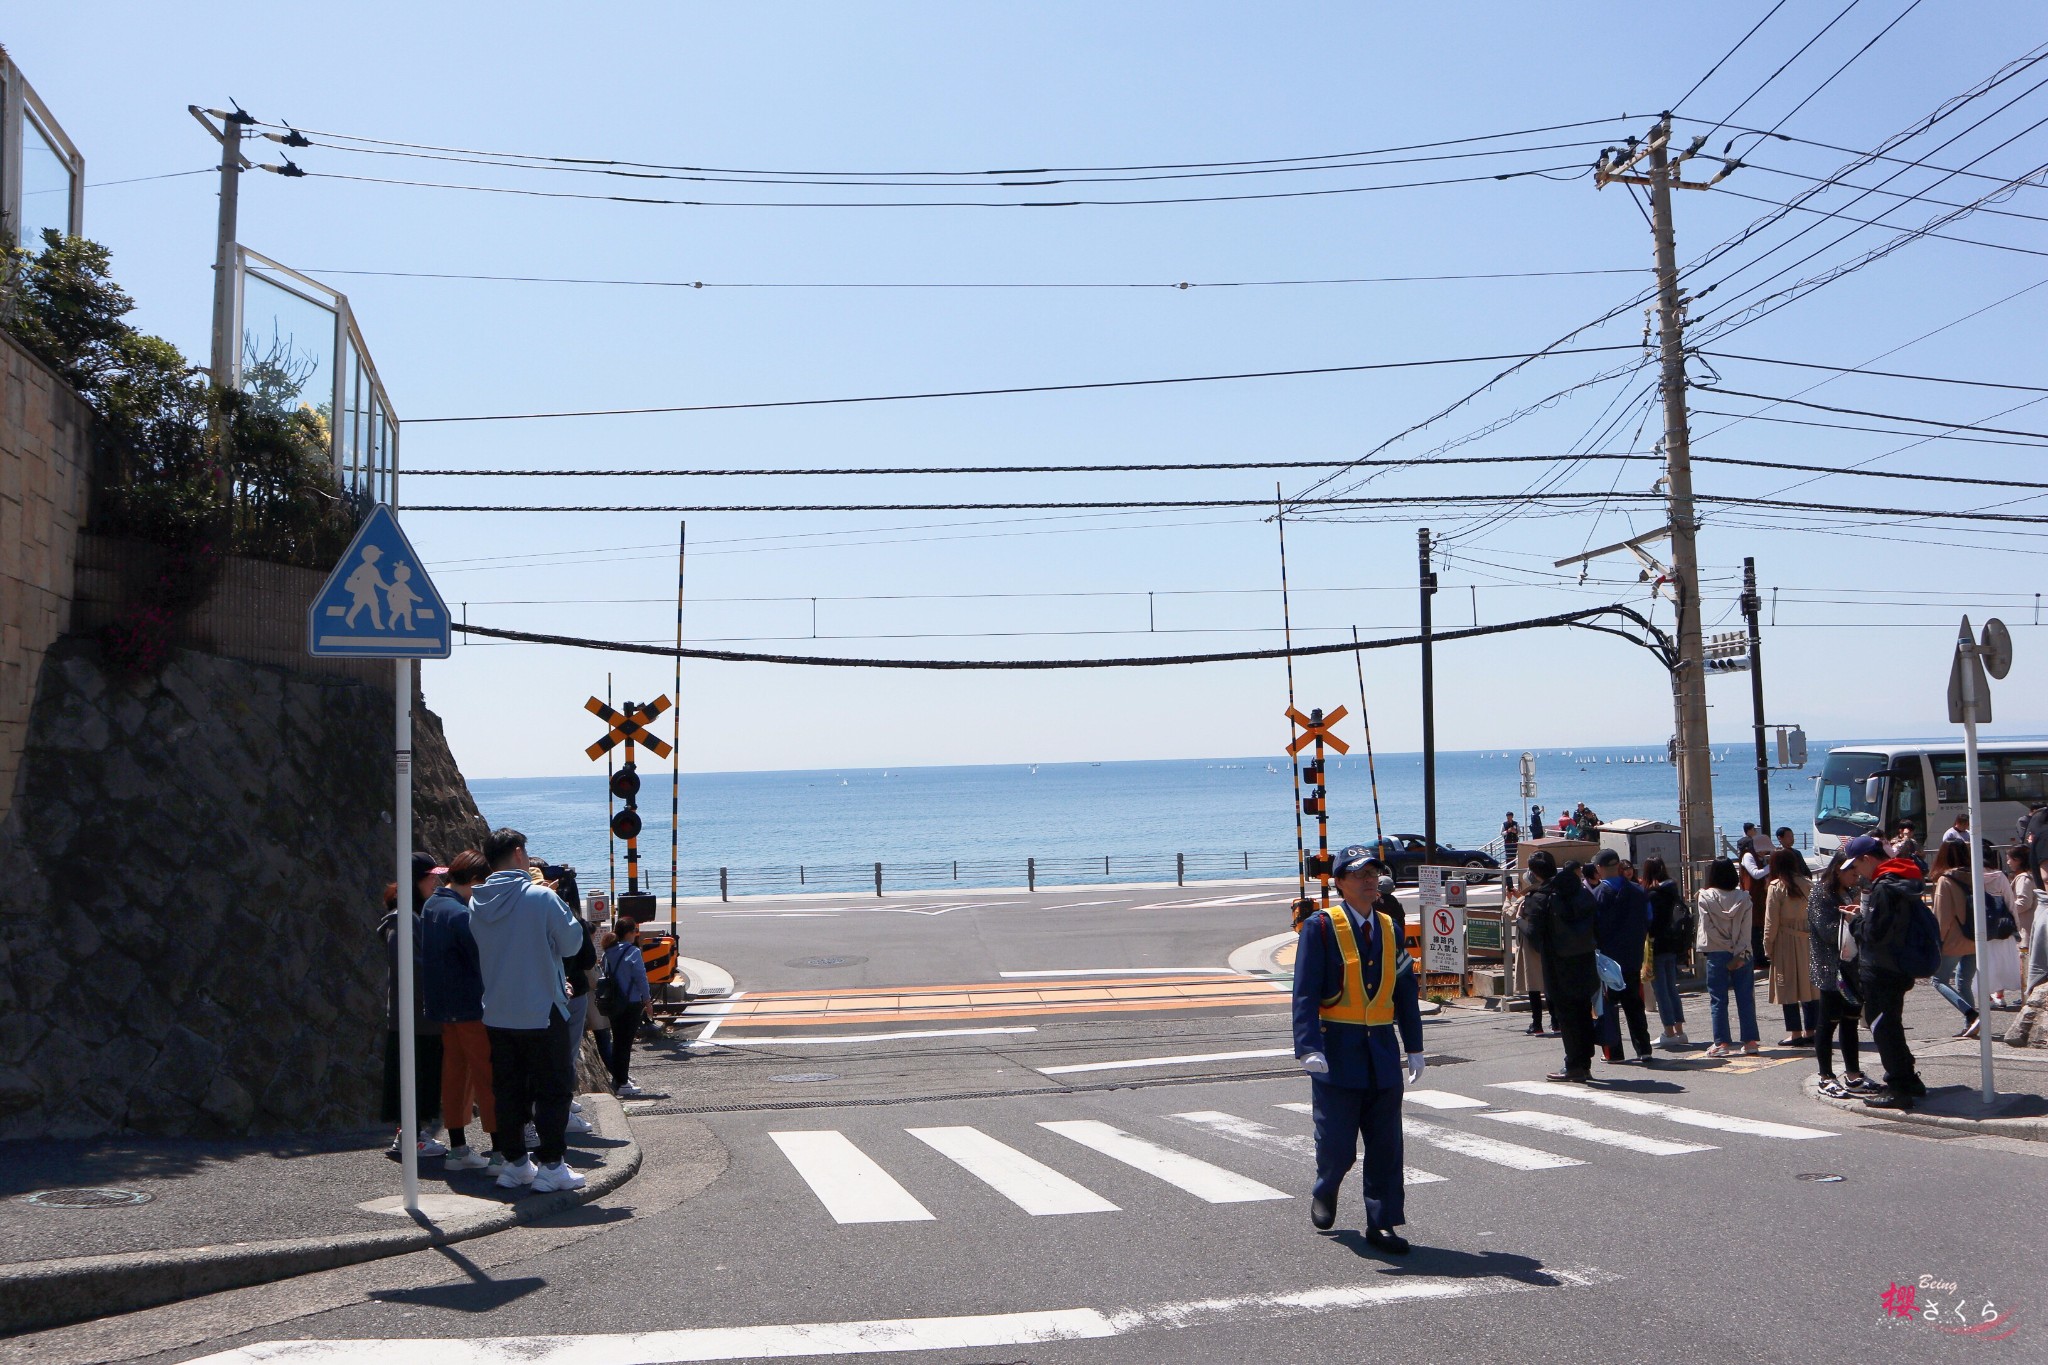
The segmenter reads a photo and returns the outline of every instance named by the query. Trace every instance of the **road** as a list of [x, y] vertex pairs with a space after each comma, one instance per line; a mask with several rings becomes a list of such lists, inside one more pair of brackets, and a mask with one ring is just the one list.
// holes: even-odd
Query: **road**
[[[1812, 1060], [1786, 1051], [1724, 1066], [1689, 1056], [1652, 1070], [1600, 1064], [1597, 1088], [1546, 1086], [1558, 1043], [1524, 1035], [1525, 1016], [1447, 1008], [1426, 1023], [1429, 1069], [1407, 1097], [1410, 1258], [1391, 1261], [1364, 1245], [1354, 1176], [1330, 1237], [1308, 1227], [1307, 1087], [1288, 1056], [1285, 984], [1227, 974], [1230, 950], [1284, 927], [1288, 887], [1272, 885], [765, 902], [685, 911], [685, 951], [732, 968], [742, 991], [730, 1008], [644, 1049], [634, 1121], [647, 1153], [644, 1173], [614, 1196], [554, 1226], [16, 1341], [21, 1360], [127, 1359], [461, 1365], [795, 1358], [972, 1362], [1471, 1360], [1586, 1362], [2048, 1359], [2048, 1311], [2030, 1226], [2048, 1168], [2048, 1145], [1912, 1129], [1823, 1107], [1801, 1090]], [[1910, 1017], [1923, 1048], [1953, 1031], [1953, 1014], [1920, 990]], [[1912, 1285], [1916, 1316], [1888, 1317], [1881, 1296]], [[2011, 1086], [2039, 1090], [2042, 1071], [2013, 1064]], [[1694, 1037], [1705, 1035], [1704, 1002], [1691, 1000]]]

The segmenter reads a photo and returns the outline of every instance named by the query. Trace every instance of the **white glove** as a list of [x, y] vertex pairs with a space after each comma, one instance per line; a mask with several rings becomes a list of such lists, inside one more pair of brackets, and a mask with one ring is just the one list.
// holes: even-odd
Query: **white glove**
[[1419, 1052], [1407, 1054], [1406, 1061], [1409, 1081], [1412, 1083], [1419, 1080], [1425, 1070], [1426, 1060], [1424, 1053]]
[[1321, 1053], [1312, 1052], [1302, 1057], [1299, 1062], [1306, 1073], [1313, 1076], [1320, 1076], [1327, 1075], [1330, 1069], [1326, 1057]]

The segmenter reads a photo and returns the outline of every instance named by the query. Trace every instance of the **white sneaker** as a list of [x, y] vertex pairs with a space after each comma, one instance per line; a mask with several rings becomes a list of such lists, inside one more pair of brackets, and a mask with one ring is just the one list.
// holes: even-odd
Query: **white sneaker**
[[503, 1154], [494, 1149], [488, 1155], [487, 1173], [494, 1175], [506, 1169], [507, 1163]]
[[594, 1131], [593, 1125], [579, 1113], [571, 1113], [568, 1117], [566, 1125], [566, 1132], [570, 1134], [588, 1134]]
[[614, 1088], [615, 1096], [622, 1099], [640, 1097], [644, 1092], [630, 1080]]
[[447, 1145], [434, 1138], [428, 1137], [419, 1139], [418, 1146], [418, 1154], [422, 1157], [445, 1157], [450, 1151]]
[[498, 1186], [509, 1189], [526, 1187], [534, 1184], [538, 1173], [535, 1165], [529, 1155], [516, 1163], [507, 1162], [495, 1181]]
[[447, 1152], [444, 1158], [444, 1169], [450, 1171], [461, 1171], [487, 1169], [491, 1163], [487, 1157], [465, 1145], [454, 1148]]
[[572, 1113], [582, 1114], [584, 1108], [579, 1101], [572, 1099], [570, 1103], [570, 1109]]
[[541, 1167], [532, 1181], [532, 1189], [536, 1192], [547, 1192], [582, 1189], [587, 1183], [585, 1177], [568, 1167], [565, 1162], [558, 1162], [552, 1165]]

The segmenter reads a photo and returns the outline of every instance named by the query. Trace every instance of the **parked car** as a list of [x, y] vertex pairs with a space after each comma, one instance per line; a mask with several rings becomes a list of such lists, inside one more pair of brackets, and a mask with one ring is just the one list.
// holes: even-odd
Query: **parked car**
[[1438, 844], [1432, 847], [1422, 835], [1398, 834], [1379, 841], [1374, 847], [1388, 867], [1397, 882], [1411, 883], [1417, 881], [1419, 867], [1425, 863], [1479, 870], [1498, 870], [1500, 865], [1495, 858], [1483, 850], [1458, 848]]

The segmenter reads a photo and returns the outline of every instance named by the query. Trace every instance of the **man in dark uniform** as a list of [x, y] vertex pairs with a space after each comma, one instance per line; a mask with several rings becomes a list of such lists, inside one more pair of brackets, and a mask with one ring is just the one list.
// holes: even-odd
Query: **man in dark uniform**
[[1416, 976], [1391, 917], [1373, 908], [1378, 900], [1377, 871], [1369, 848], [1351, 845], [1334, 855], [1332, 873], [1343, 903], [1310, 915], [1300, 926], [1293, 994], [1294, 1053], [1311, 1078], [1317, 1169], [1309, 1214], [1318, 1231], [1333, 1226], [1338, 1190], [1364, 1142], [1363, 1178], [1369, 1244], [1388, 1254], [1405, 1255], [1410, 1244], [1393, 1230], [1405, 1222], [1401, 1113], [1404, 1055], [1408, 1080], [1419, 1079], [1425, 1066]]

